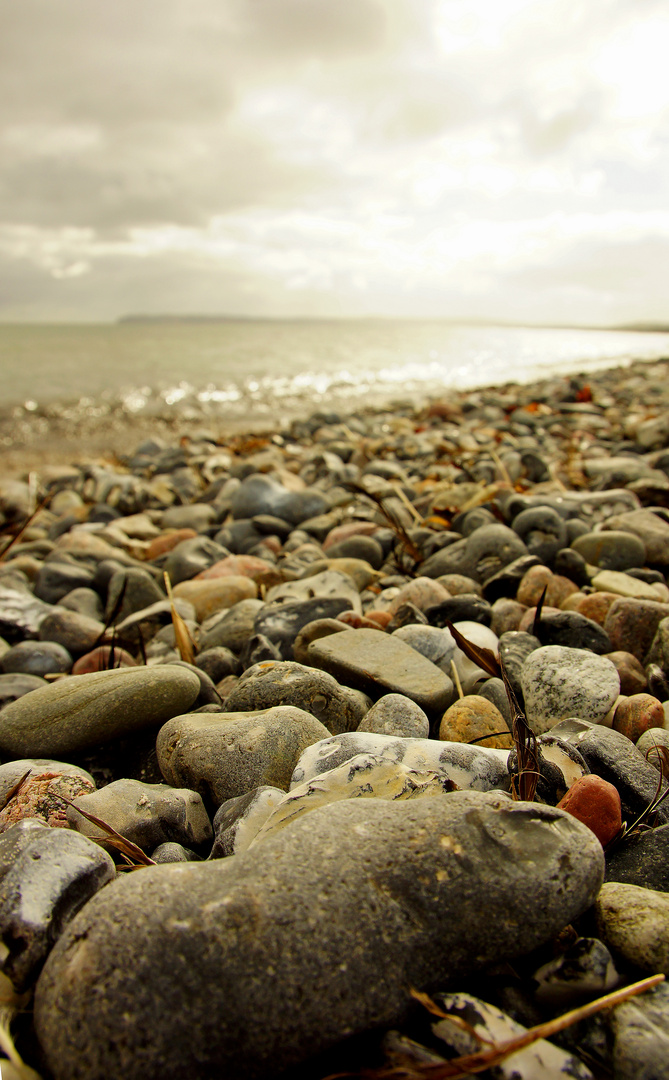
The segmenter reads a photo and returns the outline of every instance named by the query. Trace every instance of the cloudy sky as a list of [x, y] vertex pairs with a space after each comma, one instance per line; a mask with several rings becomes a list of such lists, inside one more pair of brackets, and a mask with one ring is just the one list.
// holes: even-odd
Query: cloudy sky
[[110, 320], [129, 312], [336, 316], [382, 314], [602, 324], [669, 319], [669, 4], [664, 0], [60, 0], [0, 0], [0, 320]]

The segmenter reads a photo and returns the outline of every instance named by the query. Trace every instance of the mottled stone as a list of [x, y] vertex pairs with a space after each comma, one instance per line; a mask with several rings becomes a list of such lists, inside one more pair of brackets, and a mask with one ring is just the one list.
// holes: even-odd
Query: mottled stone
[[19, 759], [0, 766], [0, 820], [0, 832], [4, 832], [17, 822], [26, 818], [37, 818], [52, 827], [67, 827], [66, 813], [67, 805], [63, 797], [72, 799], [95, 790], [95, 782], [90, 774], [77, 766], [47, 759]]
[[486, 791], [496, 787], [505, 788], [508, 784], [508, 751], [460, 743], [447, 743], [432, 739], [397, 738], [379, 734], [359, 731], [325, 739], [307, 748], [299, 758], [290, 782], [291, 789], [338, 766], [359, 754], [372, 754], [380, 760], [403, 764], [418, 772], [432, 771], [444, 781], [449, 781], [458, 788]]
[[51, 605], [40, 600], [36, 597], [25, 587], [13, 582], [0, 582], [0, 633], [4, 635], [10, 640], [27, 637], [37, 637], [40, 625], [46, 617], [52, 614], [54, 609]]
[[521, 669], [520, 678], [528, 721], [535, 733], [539, 734], [552, 728], [564, 718], [579, 717], [594, 722], [602, 721], [619, 694], [619, 678], [614, 665], [603, 657], [581, 649], [573, 649], [560, 646], [545, 646], [530, 652]]
[[652, 990], [627, 1001], [616, 1007], [611, 1013], [610, 1026], [613, 1036], [612, 1066], [616, 1080], [669, 1080], [669, 987], [664, 983]]
[[450, 594], [444, 586], [437, 581], [427, 576], [419, 576], [400, 587], [399, 591], [388, 607], [389, 614], [394, 615], [404, 603], [410, 602], [416, 606], [420, 611], [424, 612], [435, 605], [450, 599]]
[[456, 701], [447, 709], [442, 718], [439, 729], [439, 739], [443, 741], [469, 743], [476, 742], [477, 745], [502, 749], [510, 749], [513, 745], [513, 741], [509, 733], [505, 719], [493, 703], [478, 695], [468, 695]]
[[[60, 939], [40, 978], [34, 1009], [37, 1034], [55, 1080], [95, 1080], [115, 1075], [131, 1080], [220, 1074], [254, 1080], [276, 1074], [358, 1032], [395, 1023], [408, 1004], [408, 987], [424, 988], [531, 949], [545, 941], [592, 903], [604, 874], [601, 848], [586, 828], [559, 811], [481, 793], [455, 792], [445, 799], [416, 800], [410, 807], [376, 799], [348, 800], [316, 810], [255, 849], [230, 860], [150, 868], [127, 877], [93, 899]], [[520, 922], [514, 916], [531, 888], [534, 903]], [[93, 985], [108, 987], [93, 1011], [90, 1006]], [[184, 960], [174, 978], [175, 947]], [[143, 977], [137, 978], [136, 957], [141, 956]], [[319, 988], [305, 997], [305, 985]]]
[[348, 630], [312, 642], [307, 651], [312, 665], [328, 671], [337, 679], [377, 698], [387, 692], [400, 693], [414, 701], [427, 712], [434, 712], [447, 707], [453, 696], [453, 684], [445, 673], [399, 638], [376, 630]]
[[[490, 1044], [500, 1044], [523, 1035], [527, 1029], [498, 1008], [467, 993], [439, 993], [433, 998], [439, 1009], [449, 1016], [431, 1021], [431, 1030], [434, 1037], [450, 1049], [449, 1056], [463, 1056], [477, 1053]], [[494, 1074], [501, 1080], [557, 1080], [561, 1077], [577, 1080], [592, 1080], [592, 1073], [578, 1058], [547, 1040], [539, 1039], [508, 1057], [495, 1067]]]
[[[281, 657], [285, 660], [293, 659], [293, 644], [301, 630], [311, 622], [324, 619], [335, 619], [350, 608], [350, 599], [342, 596], [292, 601], [274, 605], [265, 605], [258, 613], [254, 622], [254, 632], [266, 637], [278, 647]], [[321, 666], [314, 663], [310, 655], [310, 645], [304, 662], [312, 666]]]
[[157, 726], [192, 705], [199, 692], [199, 681], [193, 673], [177, 666], [127, 668], [68, 677], [41, 688], [5, 707], [0, 728], [0, 747], [5, 754], [48, 757], [84, 749], [146, 727]]
[[35, 980], [52, 946], [67, 924], [95, 893], [115, 877], [114, 863], [108, 854], [90, 840], [66, 829], [50, 829], [36, 819], [19, 822], [0, 837], [0, 933], [6, 954], [2, 962], [2, 970], [11, 980], [16, 990], [23, 991]]
[[216, 812], [213, 823], [215, 838], [210, 857], [212, 859], [226, 857], [246, 850], [270, 815], [286, 794], [282, 789], [266, 785], [261, 785], [244, 794], [227, 800], [221, 804]]
[[374, 733], [403, 738], [429, 738], [429, 721], [424, 711], [412, 700], [401, 694], [388, 694], [381, 697], [368, 711], [357, 727], [357, 731]]
[[306, 747], [329, 736], [329, 732], [315, 717], [301, 709], [286, 705], [247, 713], [193, 713], [175, 717], [162, 727], [157, 738], [156, 748], [159, 767], [167, 783], [173, 786], [183, 786], [197, 792], [217, 807], [225, 800], [244, 794], [253, 788], [264, 785], [287, 789], [297, 761]]
[[360, 692], [338, 684], [332, 676], [319, 669], [288, 661], [284, 662], [268, 661], [254, 665], [246, 670], [225, 702], [225, 712], [247, 712], [272, 708], [279, 705], [291, 705], [310, 713], [314, 716], [333, 734], [355, 730], [371, 706], [371, 701]]
[[222, 615], [219, 613], [204, 627], [200, 642], [200, 647], [202, 651], [221, 646], [229, 649], [237, 655], [253, 632], [254, 621], [259, 612], [264, 606], [263, 601], [256, 599], [240, 600]]
[[199, 794], [192, 790], [175, 788], [160, 784], [148, 784], [130, 779], [120, 779], [92, 793], [79, 796], [74, 801], [74, 805], [67, 807], [67, 819], [69, 827], [108, 847], [108, 839], [105, 832], [77, 811], [81, 809], [101, 819], [126, 838], [148, 852], [158, 845], [167, 842], [199, 846], [213, 838], [212, 828]]

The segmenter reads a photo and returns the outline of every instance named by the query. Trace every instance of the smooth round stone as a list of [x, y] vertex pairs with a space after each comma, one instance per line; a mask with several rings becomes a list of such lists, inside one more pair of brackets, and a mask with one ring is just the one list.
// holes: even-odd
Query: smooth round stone
[[390, 603], [387, 609], [391, 615], [395, 615], [405, 603], [411, 603], [423, 613], [433, 606], [450, 599], [450, 595], [444, 587], [439, 582], [428, 577], [422, 576], [412, 580], [401, 586], [398, 593]]
[[271, 514], [295, 525], [327, 512], [330, 508], [330, 503], [322, 493], [313, 490], [291, 491], [278, 482], [271, 475], [255, 474], [245, 478], [232, 496], [231, 507], [233, 518], [238, 519], [252, 518], [262, 514]]
[[458, 700], [446, 710], [442, 718], [439, 729], [439, 739], [445, 741], [469, 743], [474, 742], [482, 746], [509, 750], [513, 745], [513, 741], [509, 733], [505, 719], [493, 703], [479, 695], [468, 695]]
[[439, 627], [413, 623], [399, 628], [392, 633], [392, 637], [401, 640], [410, 646], [450, 676], [451, 672], [451, 664], [458, 650], [453, 637], [448, 629]]
[[249, 578], [231, 575], [226, 577], [207, 580], [190, 580], [181, 582], [172, 589], [174, 597], [186, 600], [193, 605], [197, 620], [202, 621], [218, 611], [229, 608], [243, 599], [255, 599], [257, 595], [257, 584]]
[[273, 586], [282, 579], [275, 566], [263, 558], [250, 554], [228, 555], [197, 574], [194, 580], [205, 580], [232, 575], [249, 577], [258, 583], [262, 583], [268, 587]]
[[655, 765], [669, 780], [669, 766], [665, 764], [663, 755], [658, 751], [658, 747], [667, 747], [669, 753], [669, 728], [664, 727], [652, 727], [644, 731], [636, 742], [636, 747], [646, 758], [650, 763]]
[[69, 827], [113, 850], [103, 830], [79, 813], [79, 808], [104, 821], [123, 836], [146, 851], [168, 841], [189, 845], [200, 846], [213, 838], [212, 827], [199, 794], [192, 790], [175, 788], [162, 784], [148, 784], [125, 778], [106, 785], [99, 790], [77, 797], [73, 805], [67, 807], [66, 815]]
[[43, 677], [47, 674], [69, 672], [72, 666], [72, 657], [65, 647], [55, 642], [45, 642], [25, 641], [17, 644], [4, 653], [0, 659], [0, 671], [7, 673], [17, 673], [33, 675]]
[[598, 933], [615, 957], [634, 967], [650, 974], [661, 973], [669, 975], [669, 897], [666, 893], [630, 884], [609, 881], [604, 884], [595, 902], [595, 911]]
[[518, 630], [519, 623], [527, 609], [524, 605], [512, 599], [503, 597], [495, 601], [492, 607], [492, 620], [490, 625], [493, 632], [500, 638], [505, 633]]
[[123, 667], [137, 667], [137, 662], [130, 653], [116, 645], [101, 645], [80, 657], [72, 666], [72, 674], [77, 675]]
[[371, 706], [371, 701], [358, 691], [339, 685], [333, 677], [322, 670], [289, 661], [281, 662], [270, 661], [254, 665], [246, 670], [226, 700], [225, 712], [247, 712], [272, 708], [278, 705], [290, 705], [308, 712], [315, 717], [333, 734], [355, 730]]
[[200, 647], [202, 651], [217, 647], [224, 647], [237, 654], [241, 651], [246, 641], [253, 633], [255, 618], [264, 606], [263, 601], [256, 599], [240, 600], [221, 616], [219, 612], [204, 625], [200, 643]]
[[299, 572], [299, 579], [309, 579], [322, 574], [326, 571], [342, 574], [352, 580], [354, 586], [358, 593], [362, 592], [368, 586], [376, 583], [379, 578], [379, 572], [372, 569], [369, 563], [362, 560], [349, 557], [343, 558], [330, 558], [311, 561]]
[[567, 532], [564, 520], [556, 511], [549, 507], [537, 507], [524, 510], [513, 519], [512, 528], [524, 542], [530, 554], [535, 555], [544, 562], [551, 563], [559, 550], [567, 545]]
[[573, 717], [580, 717], [595, 723], [604, 719], [619, 693], [619, 678], [614, 665], [609, 661], [588, 651], [560, 646], [545, 646], [531, 652], [523, 664], [520, 673], [520, 680], [528, 721], [536, 735], [549, 730], [562, 720]]
[[338, 558], [343, 557], [364, 560], [374, 569], [378, 570], [383, 564], [385, 556], [383, 548], [379, 542], [370, 536], [356, 535], [347, 538], [337, 543], [330, 545], [327, 550], [328, 556], [332, 558]]
[[605, 623], [610, 608], [617, 598], [616, 594], [603, 591], [599, 591], [586, 595], [576, 593], [569, 597], [563, 606], [565, 610], [573, 610], [603, 627]]
[[477, 695], [491, 702], [495, 706], [502, 716], [508, 729], [511, 730], [512, 718], [510, 705], [504, 683], [501, 678], [494, 677], [486, 680], [478, 685], [477, 690]]
[[166, 598], [165, 593], [158, 585], [152, 576], [145, 569], [123, 568], [112, 576], [109, 583], [105, 613], [107, 623], [111, 622], [120, 622], [128, 616]]
[[443, 586], [451, 596], [457, 596], [463, 594], [475, 594], [481, 596], [482, 592], [481, 585], [472, 578], [461, 574], [446, 574], [437, 579], [437, 583]]
[[104, 615], [104, 609], [99, 594], [92, 588], [81, 587], [73, 590], [61, 599], [60, 606], [87, 616], [99, 621], [103, 619]]
[[218, 646], [199, 652], [195, 658], [195, 664], [209, 676], [213, 683], [217, 683], [230, 675], [238, 674], [240, 667], [239, 660], [231, 650], [221, 646]]
[[36, 597], [50, 604], [56, 604], [63, 597], [77, 587], [90, 587], [93, 581], [94, 572], [83, 564], [72, 562], [49, 561], [44, 563], [34, 583], [34, 593]]
[[170, 550], [164, 564], [164, 570], [168, 574], [172, 586], [191, 579], [217, 562], [225, 558], [228, 553], [225, 547], [206, 536], [196, 536], [183, 541]]
[[529, 655], [541, 646], [539, 639], [532, 634], [522, 631], [511, 631], [502, 635], [499, 640], [499, 659], [504, 665], [509, 681], [516, 696], [522, 699], [522, 689], [520, 675], [523, 666]]
[[347, 613], [343, 612], [339, 618], [335, 619], [331, 618], [317, 619], [303, 627], [296, 636], [293, 646], [293, 652], [296, 662], [307, 665], [309, 644], [318, 638], [325, 637], [332, 633], [336, 633], [351, 627], [348, 623], [343, 621], [343, 616]]
[[645, 564], [646, 556], [645, 545], [641, 539], [629, 532], [612, 530], [586, 533], [573, 541], [571, 547], [583, 557], [586, 562], [603, 570], [622, 571], [635, 567], [641, 567]]
[[200, 793], [216, 806], [228, 799], [244, 794], [254, 788], [263, 785], [287, 789], [298, 758], [306, 747], [329, 736], [328, 730], [315, 717], [301, 709], [290, 706], [279, 706], [271, 709], [240, 713], [194, 713], [176, 716], [161, 728], [157, 738], [156, 749], [159, 767], [167, 783], [173, 786], [183, 786]]
[[603, 654], [612, 651], [610, 639], [603, 628], [596, 622], [575, 611], [550, 611], [542, 612], [536, 634], [543, 645], [555, 645], [578, 649], [588, 650], [597, 654]]
[[509, 563], [486, 581], [482, 589], [482, 593], [486, 600], [492, 604], [500, 598], [515, 598], [521, 581], [529, 569], [537, 565], [541, 565], [535, 555], [525, 554]]
[[[590, 583], [590, 576], [587, 569], [588, 564], [584, 558], [572, 548], [563, 548], [557, 554], [553, 564], [555, 573], [568, 579], [580, 588]], [[568, 530], [570, 524], [576, 524], [576, 522], [567, 522]]]
[[603, 655], [614, 664], [619, 675], [620, 681], [620, 692], [624, 695], [632, 695], [645, 692], [647, 685], [647, 678], [643, 667], [637, 658], [628, 652], [618, 650]]
[[104, 623], [82, 614], [59, 607], [46, 616], [40, 624], [39, 633], [40, 640], [56, 642], [68, 650], [71, 654], [76, 656], [88, 652], [97, 646], [105, 630]]
[[436, 578], [447, 573], [461, 573], [472, 577], [483, 585], [504, 567], [515, 560], [528, 553], [526, 546], [513, 530], [501, 524], [487, 524], [477, 529], [467, 538], [435, 553], [422, 563], [421, 570], [427, 576]]
[[550, 571], [548, 567], [542, 566], [534, 566], [527, 571], [520, 583], [516, 597], [517, 601], [528, 607], [537, 606], [545, 587], [546, 591], [544, 605], [548, 607], [560, 607], [568, 597], [578, 591], [577, 587], [573, 582]]
[[128, 668], [68, 677], [35, 690], [30, 698], [24, 697], [5, 707], [0, 732], [0, 749], [6, 754], [47, 757], [73, 752], [108, 741], [146, 727], [157, 726], [189, 708], [197, 698], [200, 688], [199, 680], [193, 672], [174, 665]]
[[603, 627], [611, 642], [611, 651], [628, 651], [637, 657], [644, 664], [661, 621], [669, 616], [669, 605], [652, 601], [621, 598], [611, 605]]
[[0, 675], [0, 709], [4, 709], [8, 705], [35, 690], [49, 685], [46, 680], [38, 676], [14, 673]]
[[425, 713], [415, 702], [401, 694], [388, 694], [381, 697], [365, 715], [356, 730], [403, 738], [429, 738], [429, 720]]
[[652, 728], [663, 728], [664, 722], [664, 712], [661, 701], [649, 694], [641, 693], [623, 699], [618, 705], [614, 713], [612, 727], [636, 744], [642, 734]]
[[200, 856], [188, 848], [179, 843], [171, 841], [167, 841], [158, 845], [151, 854], [152, 860], [157, 864], [191, 862], [200, 861]]
[[581, 777], [574, 782], [557, 805], [561, 809], [571, 814], [592, 830], [604, 848], [616, 837], [622, 828], [622, 819], [621, 800], [617, 788], [593, 773]]
[[192, 503], [184, 506], [173, 506], [164, 511], [161, 517], [160, 524], [162, 529], [194, 529], [197, 533], [202, 532], [216, 521], [216, 510], [210, 503]]
[[619, 571], [607, 570], [600, 570], [592, 579], [593, 588], [603, 591], [608, 591], [621, 596], [642, 600], [666, 602], [668, 598], [668, 591], [662, 583], [649, 583], [629, 573], [623, 573]]
[[173, 529], [167, 530], [148, 542], [145, 554], [147, 560], [152, 561], [169, 552], [184, 540], [195, 538], [197, 534], [195, 530], [191, 528], [184, 529]]
[[[55, 1080], [71, 1080], [73, 1060], [85, 1080], [172, 1078], [210, 1074], [264, 1080], [357, 1033], [396, 1024], [407, 1008], [409, 986], [424, 989], [523, 953], [547, 941], [591, 904], [604, 877], [601, 847], [589, 831], [563, 812], [483, 793], [454, 792], [444, 799], [417, 799], [408, 806], [376, 799], [347, 800], [315, 810], [257, 847], [230, 860], [144, 869], [105, 889], [78, 914], [55, 946], [40, 978], [35, 1001], [35, 1029]], [[90, 1009], [94, 986], [107, 988]], [[319, 986], [305, 1005], [305, 985]], [[174, 954], [184, 957], [175, 980]], [[137, 957], [142, 957], [142, 979], [137, 979]]]
[[669, 566], [669, 524], [649, 509], [637, 509], [608, 517], [603, 526], [605, 531], [615, 531], [620, 530], [633, 534], [643, 542], [645, 550], [645, 558], [642, 565], [661, 566]]

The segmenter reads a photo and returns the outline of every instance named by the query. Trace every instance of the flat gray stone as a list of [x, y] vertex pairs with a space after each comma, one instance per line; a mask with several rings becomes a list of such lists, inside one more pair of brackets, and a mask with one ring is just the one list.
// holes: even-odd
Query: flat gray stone
[[162, 727], [157, 738], [156, 748], [159, 767], [167, 783], [175, 787], [185, 787], [198, 792], [216, 806], [228, 799], [244, 794], [257, 786], [265, 785], [287, 789], [296, 763], [306, 747], [327, 737], [330, 733], [315, 717], [301, 709], [289, 706], [278, 706], [266, 710], [232, 713], [193, 713], [175, 717]]
[[231, 1080], [270, 1078], [348, 1036], [399, 1021], [409, 1002], [409, 987], [422, 989], [528, 951], [547, 941], [593, 902], [603, 878], [603, 853], [593, 833], [569, 815], [549, 806], [513, 802], [505, 796], [459, 791], [441, 800], [421, 799], [407, 806], [375, 799], [349, 800], [316, 810], [255, 849], [226, 860], [148, 868], [115, 883], [91, 901], [66, 930], [44, 967], [35, 998], [35, 1027], [54, 1080], [104, 1080], [113, 1075], [129, 1080], [168, 1080], [219, 1075]]
[[454, 690], [452, 681], [441, 669], [394, 635], [388, 635], [381, 631], [364, 628], [344, 631], [311, 642], [307, 651], [310, 663], [327, 671], [340, 681], [368, 693], [374, 699], [388, 692], [402, 694], [415, 702], [428, 713], [442, 711], [453, 701]]
[[156, 667], [125, 668], [67, 677], [37, 690], [4, 707], [0, 728], [0, 749], [5, 755], [33, 757], [53, 757], [84, 749], [146, 727], [157, 726], [190, 707], [200, 692], [200, 681], [193, 672], [174, 664]]
[[79, 813], [79, 808], [99, 818], [147, 852], [160, 844], [170, 842], [197, 847], [212, 839], [213, 830], [199, 794], [192, 790], [176, 788], [161, 784], [148, 784], [125, 778], [111, 783], [94, 792], [76, 798], [67, 809], [67, 820], [70, 828], [107, 846], [104, 831]]

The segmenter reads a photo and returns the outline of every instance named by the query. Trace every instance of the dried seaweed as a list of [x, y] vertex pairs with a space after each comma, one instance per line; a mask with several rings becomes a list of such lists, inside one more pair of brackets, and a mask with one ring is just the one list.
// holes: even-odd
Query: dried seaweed
[[543, 590], [536, 606], [532, 630], [532, 634], [538, 638], [541, 619], [541, 615], [547, 591], [547, 584]]
[[170, 579], [166, 570], [163, 575], [167, 594], [171, 608], [171, 614], [175, 635], [176, 644], [182, 660], [193, 665], [195, 654], [195, 646], [189, 630], [184, 620], [178, 612], [174, 601]]
[[88, 837], [102, 846], [108, 845], [119, 851], [121, 855], [129, 866], [133, 868], [141, 866], [156, 865], [154, 861], [140, 848], [117, 831], [105, 821], [80, 807], [75, 801], [61, 795], [61, 799], [73, 808], [87, 820], [102, 830], [107, 835], [103, 837]]

